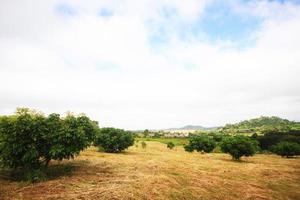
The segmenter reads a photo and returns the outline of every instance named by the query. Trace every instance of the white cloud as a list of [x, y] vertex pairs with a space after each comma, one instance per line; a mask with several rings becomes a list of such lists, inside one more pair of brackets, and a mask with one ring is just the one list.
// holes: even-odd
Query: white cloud
[[[152, 21], [159, 25], [191, 22], [200, 18], [206, 5], [214, 1], [131, 1], [88, 1], [26, 1], [0, 1], [0, 113], [5, 114], [12, 112], [18, 106], [25, 106], [40, 109], [46, 112], [57, 112], [62, 113], [68, 110], [86, 113], [104, 126], [113, 126], [130, 129], [175, 127], [187, 124], [218, 125], [261, 115], [276, 115], [299, 121], [300, 103], [300, 80], [298, 76], [300, 72], [300, 14], [300, 7], [290, 3], [282, 4], [264, 2], [255, 4], [233, 4], [235, 11], [262, 17], [264, 21], [258, 30], [254, 30], [255, 44], [243, 50], [235, 48], [228, 40], [212, 43], [191, 36], [187, 39], [181, 40], [173, 29], [167, 29], [168, 42], [154, 48], [149, 42], [149, 37], [153, 32], [148, 22]], [[55, 9], [61, 2], [77, 11], [74, 16], [59, 15]], [[165, 7], [176, 9], [176, 17], [166, 21], [160, 10]], [[102, 18], [98, 15], [101, 8], [110, 9], [114, 14], [110, 17]]]

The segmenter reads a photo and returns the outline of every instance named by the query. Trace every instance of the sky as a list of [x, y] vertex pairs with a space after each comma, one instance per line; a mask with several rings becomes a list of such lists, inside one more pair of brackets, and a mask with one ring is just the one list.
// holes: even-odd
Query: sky
[[183, 126], [189, 124], [208, 126], [218, 126], [260, 116], [277, 116], [300, 122], [300, 1], [294, 0], [183, 0], [29, 0], [0, 0], [0, 114], [12, 114], [17, 107], [27, 107], [40, 110], [47, 114], [55, 112], [64, 115], [68, 110], [77, 113], [84, 113], [91, 118], [98, 121], [101, 127], [109, 126], [127, 129], [158, 129]]

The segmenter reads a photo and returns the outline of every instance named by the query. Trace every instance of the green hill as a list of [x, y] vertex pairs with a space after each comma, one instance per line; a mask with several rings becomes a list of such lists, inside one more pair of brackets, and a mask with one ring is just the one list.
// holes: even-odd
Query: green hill
[[265, 116], [261, 116], [261, 117], [248, 120], [245, 120], [235, 124], [227, 124], [222, 128], [218, 130], [225, 133], [234, 134], [251, 134], [255, 133], [260, 134], [264, 133], [266, 131], [273, 130], [277, 130], [283, 132], [285, 132], [291, 130], [300, 130], [300, 122], [291, 121], [274, 116], [269, 117]]

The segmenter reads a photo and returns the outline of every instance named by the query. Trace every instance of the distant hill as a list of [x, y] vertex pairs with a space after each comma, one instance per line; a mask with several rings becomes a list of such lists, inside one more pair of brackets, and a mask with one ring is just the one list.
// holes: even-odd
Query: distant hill
[[218, 128], [219, 127], [206, 127], [198, 125], [186, 125], [186, 126], [178, 128], [174, 128], [166, 129], [167, 130], [197, 130], [195, 131], [200, 130], [214, 130]]
[[224, 127], [220, 129], [221, 132], [236, 133], [261, 133], [265, 131], [266, 130], [275, 129], [281, 131], [285, 131], [293, 129], [298, 130], [300, 129], [300, 122], [289, 121], [289, 120], [274, 116], [269, 117], [265, 116], [261, 116], [261, 117], [248, 120], [245, 120], [238, 123], [225, 125]]

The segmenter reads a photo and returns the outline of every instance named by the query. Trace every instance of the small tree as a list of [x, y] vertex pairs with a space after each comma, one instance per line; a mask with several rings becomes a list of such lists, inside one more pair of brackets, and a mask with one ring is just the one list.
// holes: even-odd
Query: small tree
[[271, 148], [273, 152], [280, 156], [289, 158], [298, 155], [300, 155], [300, 145], [296, 143], [290, 142], [281, 142]]
[[246, 136], [234, 136], [236, 137], [232, 137], [224, 139], [221, 144], [221, 150], [225, 153], [229, 153], [232, 157], [233, 159], [238, 160], [243, 156], [253, 156], [256, 152], [258, 148], [258, 145], [257, 141], [253, 140], [250, 138]]
[[172, 149], [176, 146], [175, 145], [173, 142], [168, 142], [167, 144], [167, 148]]
[[214, 149], [216, 145], [215, 141], [211, 138], [205, 135], [206, 136], [194, 136], [190, 138], [189, 143], [188, 145], [184, 146], [185, 150], [189, 152], [191, 152], [195, 150], [199, 152], [199, 151], [210, 152]]
[[134, 143], [134, 138], [132, 133], [128, 131], [125, 131], [121, 129], [109, 128], [102, 128], [98, 133], [95, 138], [94, 145], [99, 146], [103, 148], [105, 152], [114, 153], [120, 152], [133, 145]]
[[34, 170], [39, 169], [43, 166], [48, 166], [51, 159], [56, 160], [69, 159], [79, 154], [79, 152], [89, 146], [98, 128], [97, 124], [93, 123], [87, 116], [77, 116], [70, 115], [65, 118], [61, 118], [58, 114], [52, 114], [47, 117], [40, 113], [26, 108], [17, 109], [17, 110], [15, 115], [0, 117], [0, 165], [10, 168], [25, 168], [29, 170]]
[[148, 136], [149, 138], [149, 130], [147, 129], [146, 128], [143, 132], [143, 136], [147, 138]]

